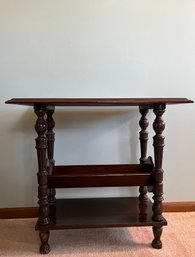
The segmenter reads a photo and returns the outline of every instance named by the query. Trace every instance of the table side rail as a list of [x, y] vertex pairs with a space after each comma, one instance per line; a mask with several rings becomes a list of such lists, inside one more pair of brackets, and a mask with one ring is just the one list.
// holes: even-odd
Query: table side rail
[[48, 187], [53, 188], [62, 188], [67, 187], [65, 188], [84, 187], [99, 187], [130, 186], [148, 186], [152, 185], [153, 181], [153, 175], [152, 173], [153, 169], [153, 165], [149, 164], [129, 164], [125, 165], [124, 164], [120, 165], [88, 165], [66, 166], [54, 166], [53, 174], [48, 176]]

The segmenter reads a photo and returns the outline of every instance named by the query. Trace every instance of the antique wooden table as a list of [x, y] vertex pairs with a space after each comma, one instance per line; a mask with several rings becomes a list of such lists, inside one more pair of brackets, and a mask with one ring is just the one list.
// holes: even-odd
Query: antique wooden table
[[[166, 105], [175, 104], [192, 103], [193, 101], [183, 98], [134, 98], [110, 99], [106, 98], [100, 99], [77, 99], [64, 98], [49, 99], [45, 98], [41, 99], [34, 98], [16, 98], [5, 102], [8, 104], [16, 104], [32, 106], [37, 117], [35, 128], [38, 135], [36, 139], [36, 146], [38, 162], [38, 193], [39, 215], [36, 227], [39, 232], [41, 241], [40, 252], [44, 254], [50, 252], [50, 247], [48, 243], [49, 235], [50, 230], [63, 229], [88, 228], [117, 227], [142, 226], [152, 226], [154, 237], [151, 245], [155, 248], [159, 249], [163, 246], [160, 239], [162, 232], [162, 227], [168, 224], [162, 214], [163, 210], [162, 206], [163, 196], [163, 173], [162, 164], [164, 141], [163, 131], [165, 126], [162, 116], [165, 111]], [[55, 106], [138, 106], [141, 117], [139, 124], [141, 128], [140, 135], [140, 140], [141, 156], [138, 164], [100, 165], [94, 165], [60, 166], [56, 165], [53, 157], [54, 151], [54, 130], [55, 123], [53, 117]], [[139, 197], [98, 198], [78, 199], [56, 199], [55, 194], [55, 188], [99, 187], [111, 187], [113, 186], [139, 186]], [[147, 128], [149, 124], [147, 117], [148, 110], [152, 108], [155, 115], [153, 126], [155, 133], [153, 138], [154, 154], [154, 164], [151, 156], [147, 158], [147, 147], [148, 135]], [[148, 191], [153, 193], [153, 201], [150, 201], [147, 195]]]

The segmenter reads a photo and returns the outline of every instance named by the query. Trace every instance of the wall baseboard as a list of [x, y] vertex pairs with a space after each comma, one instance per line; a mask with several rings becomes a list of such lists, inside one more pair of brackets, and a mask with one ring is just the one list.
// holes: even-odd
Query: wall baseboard
[[34, 218], [38, 217], [38, 207], [20, 207], [16, 208], [0, 208], [0, 219], [8, 219], [25, 218]]
[[[0, 219], [7, 219], [26, 218], [37, 218], [38, 216], [38, 207], [20, 207], [16, 208], [0, 208]], [[188, 212], [195, 211], [195, 202], [164, 202], [163, 205], [164, 212]]]
[[188, 212], [195, 211], [195, 202], [166, 202], [164, 203], [163, 204], [163, 211], [166, 212]]

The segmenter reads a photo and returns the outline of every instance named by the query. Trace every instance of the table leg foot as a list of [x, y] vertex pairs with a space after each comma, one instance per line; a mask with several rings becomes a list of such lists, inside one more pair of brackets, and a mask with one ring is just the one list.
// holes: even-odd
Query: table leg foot
[[39, 232], [40, 240], [41, 240], [40, 253], [42, 254], [46, 254], [50, 252], [50, 247], [48, 243], [49, 235], [50, 234], [49, 231], [47, 231], [41, 232], [43, 231]]
[[153, 227], [154, 241], [153, 239], [152, 244], [153, 248], [157, 249], [161, 249], [162, 247], [162, 243], [160, 239], [162, 232], [162, 227]]

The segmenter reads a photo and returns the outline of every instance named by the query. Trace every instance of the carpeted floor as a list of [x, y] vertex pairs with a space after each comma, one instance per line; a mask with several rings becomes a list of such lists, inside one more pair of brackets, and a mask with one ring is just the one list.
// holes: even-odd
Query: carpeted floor
[[[188, 213], [165, 213], [165, 217], [168, 221], [168, 226], [164, 227], [163, 236], [162, 234], [163, 248], [160, 250], [156, 250], [151, 247], [151, 243], [153, 236], [151, 227], [125, 228], [90, 229], [78, 230], [71, 230], [51, 231], [50, 240], [51, 252], [46, 256], [58, 257], [56, 256], [65, 257], [131, 257], [129, 256], [143, 257], [195, 257], [195, 212], [190, 212]], [[39, 241], [38, 232], [34, 232], [35, 219], [20, 219], [18, 220], [0, 220], [0, 256], [27, 256], [41, 256], [38, 251], [40, 243]]]

